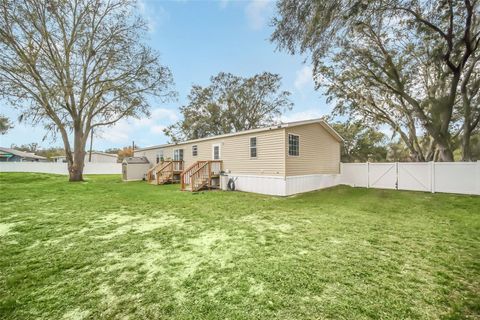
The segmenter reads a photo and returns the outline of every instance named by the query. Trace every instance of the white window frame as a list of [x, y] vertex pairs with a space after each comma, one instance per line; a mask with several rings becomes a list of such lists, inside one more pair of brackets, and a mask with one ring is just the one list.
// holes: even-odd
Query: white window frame
[[[219, 143], [215, 143], [217, 144], [212, 144], [212, 160], [219, 160], [223, 159], [221, 157], [221, 144]], [[218, 146], [219, 154], [219, 158], [217, 159], [215, 159], [215, 147]]]
[[[255, 136], [253, 137], [249, 137], [249, 153], [250, 159], [257, 159], [258, 155], [258, 138]], [[255, 140], [255, 146], [252, 146], [252, 139], [254, 138]], [[255, 155], [253, 158], [252, 153], [252, 149], [255, 149]]]
[[[173, 160], [176, 161], [183, 161], [184, 159], [184, 153], [183, 148], [178, 148], [173, 150]], [[176, 156], [176, 152], [178, 152], [178, 158], [180, 158], [180, 150], [182, 150], [182, 155], [181, 159], [175, 159], [177, 158]]]
[[164, 158], [164, 154], [163, 149], [161, 150], [159, 150], [156, 155], [156, 159], [158, 159], [158, 162], [157, 163], [161, 162], [162, 158]]
[[197, 157], [198, 155], [198, 145], [192, 145], [192, 157]]
[[[288, 148], [287, 153], [289, 157], [299, 157], [300, 155], [300, 135], [292, 133], [288, 133], [287, 148]], [[290, 136], [296, 136], [298, 139], [298, 154], [296, 155], [291, 155], [290, 152]]]

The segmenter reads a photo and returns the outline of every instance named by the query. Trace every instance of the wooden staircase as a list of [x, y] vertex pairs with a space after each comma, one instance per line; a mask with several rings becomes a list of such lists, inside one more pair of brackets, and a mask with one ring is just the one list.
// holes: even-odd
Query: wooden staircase
[[222, 169], [222, 160], [202, 160], [194, 163], [182, 172], [180, 177], [181, 181], [181, 187], [182, 191], [190, 191], [195, 192], [204, 189], [210, 189], [219, 187], [219, 176]]
[[168, 161], [164, 161], [157, 164], [153, 167], [148, 170], [146, 174], [146, 181], [152, 184], [159, 185], [170, 183], [178, 182], [178, 179], [175, 177], [179, 177], [183, 171], [183, 161], [173, 160]]

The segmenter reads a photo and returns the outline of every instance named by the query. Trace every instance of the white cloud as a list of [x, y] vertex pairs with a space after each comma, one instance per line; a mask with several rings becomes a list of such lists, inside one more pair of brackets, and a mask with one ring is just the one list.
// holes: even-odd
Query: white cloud
[[280, 120], [283, 122], [289, 122], [305, 120], [309, 120], [317, 118], [322, 118], [320, 117], [324, 116], [319, 109], [308, 109], [306, 110], [292, 113], [280, 116]]
[[272, 5], [274, 2], [267, 0], [251, 0], [245, 9], [245, 13], [250, 27], [255, 30], [258, 30], [263, 28], [268, 20], [272, 12]]
[[173, 122], [178, 121], [179, 117], [178, 116], [178, 112], [179, 111], [170, 109], [162, 108], [156, 108], [151, 112], [152, 116], [150, 117], [156, 120], [160, 120], [165, 119], [171, 122]]
[[140, 14], [145, 20], [147, 22], [148, 32], [154, 33], [160, 24], [161, 25], [165, 21], [169, 19], [169, 15], [167, 11], [163, 7], [156, 4], [152, 6], [148, 1], [144, 0], [138, 0], [137, 3], [138, 10]]
[[170, 123], [178, 121], [179, 118], [177, 114], [178, 112], [175, 110], [164, 108], [156, 108], [151, 111], [151, 116], [147, 118], [133, 119], [131, 120], [133, 125], [136, 127], [150, 127], [158, 123], [166, 123], [170, 124]]
[[121, 144], [119, 143], [129, 144], [131, 138], [147, 135], [163, 135], [163, 129], [175, 122], [179, 119], [177, 110], [162, 108], [156, 108], [151, 111], [151, 116], [138, 119], [123, 119], [119, 121], [113, 126], [104, 128], [95, 133], [97, 137], [106, 142], [114, 144]]
[[296, 77], [294, 83], [295, 88], [300, 91], [309, 86], [313, 87], [314, 83], [312, 73], [313, 75], [313, 71], [312, 66], [303, 66], [301, 69], [296, 72]]
[[163, 134], [163, 130], [167, 127], [166, 126], [160, 125], [155, 125], [150, 128], [150, 132], [157, 134]]
[[[93, 134], [102, 140], [112, 143], [116, 144], [124, 142], [128, 144], [127, 142], [131, 133], [132, 133], [133, 129], [132, 125], [127, 122], [127, 120], [122, 119], [114, 125], [110, 127], [105, 127], [98, 130]], [[94, 142], [96, 140], [94, 137]]]

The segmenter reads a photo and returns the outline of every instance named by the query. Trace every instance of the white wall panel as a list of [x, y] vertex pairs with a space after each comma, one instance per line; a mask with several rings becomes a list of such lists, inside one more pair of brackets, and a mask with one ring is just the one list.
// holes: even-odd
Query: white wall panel
[[398, 189], [403, 190], [423, 191], [430, 192], [431, 190], [432, 169], [433, 163], [398, 163]]
[[269, 176], [238, 175], [230, 174], [227, 177], [235, 179], [235, 188], [240, 191], [251, 192], [263, 194], [272, 195], [285, 196], [285, 181], [283, 177]]
[[456, 162], [454, 163], [435, 163], [435, 168], [434, 187], [435, 192], [457, 193], [468, 194], [480, 194], [480, 179], [479, 172], [480, 162], [472, 163], [474, 162]]
[[286, 178], [286, 188], [285, 195], [291, 195], [306, 192], [331, 187], [338, 185], [341, 181], [341, 177], [340, 174], [317, 174], [313, 175], [291, 176]]
[[349, 185], [355, 187], [368, 187], [368, 167], [367, 163], [341, 163], [341, 184]]
[[[59, 174], [68, 175], [68, 168], [66, 163], [42, 162], [0, 162], [0, 172], [23, 172], [44, 173]], [[85, 163], [84, 174], [121, 174], [121, 163]]]
[[438, 192], [480, 195], [480, 161], [475, 162], [441, 162], [419, 163], [341, 163], [341, 178], [340, 183], [358, 187], [364, 187], [388, 189], [394, 189], [433, 192]]
[[369, 178], [369, 182], [368, 187], [386, 189], [396, 189], [397, 185], [396, 186], [397, 180], [397, 172], [396, 163], [369, 163], [368, 170]]

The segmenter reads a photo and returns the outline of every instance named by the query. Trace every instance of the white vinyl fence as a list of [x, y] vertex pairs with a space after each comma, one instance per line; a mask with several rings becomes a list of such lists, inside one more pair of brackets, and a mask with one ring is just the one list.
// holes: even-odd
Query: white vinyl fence
[[[44, 173], [59, 174], [68, 175], [68, 170], [66, 163], [42, 162], [0, 162], [0, 172], [25, 172]], [[84, 174], [122, 174], [122, 167], [121, 163], [90, 163], [86, 162], [84, 169]]]
[[391, 163], [341, 163], [341, 184], [345, 184], [357, 187], [359, 187], [421, 191], [432, 192], [438, 192], [480, 195], [480, 161], [475, 162], [438, 162], [416, 163], [403, 163], [399, 162]]

